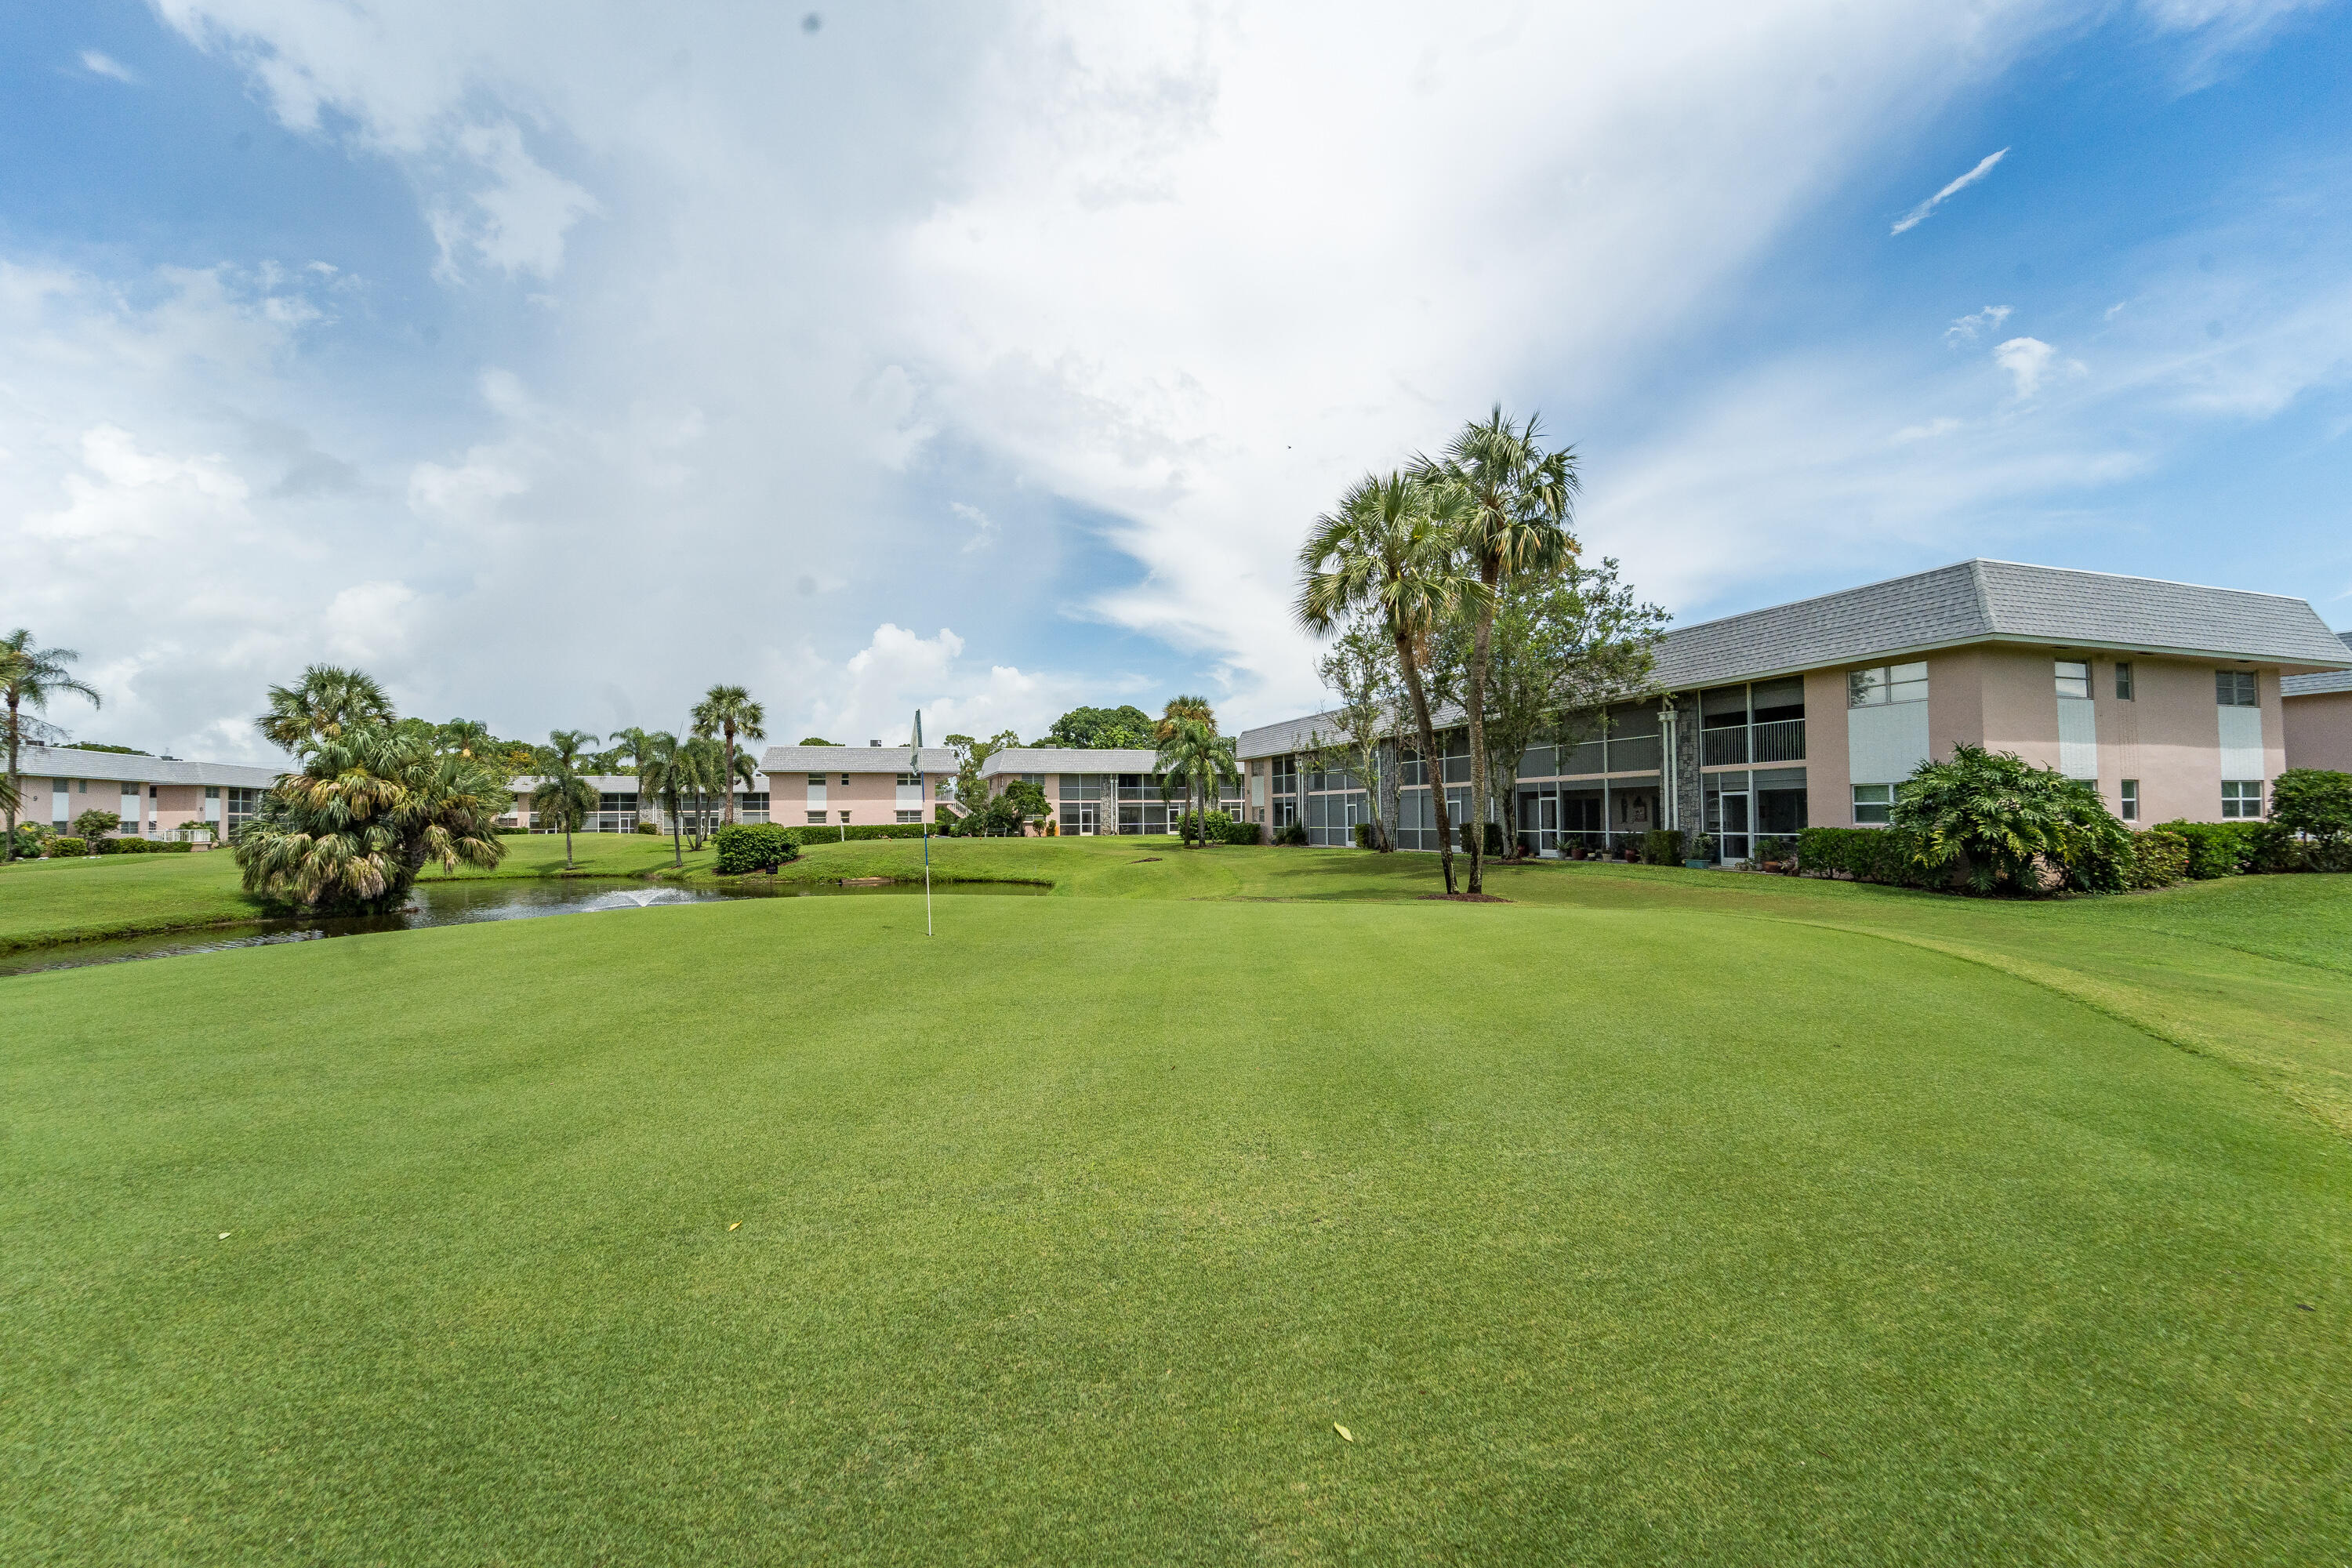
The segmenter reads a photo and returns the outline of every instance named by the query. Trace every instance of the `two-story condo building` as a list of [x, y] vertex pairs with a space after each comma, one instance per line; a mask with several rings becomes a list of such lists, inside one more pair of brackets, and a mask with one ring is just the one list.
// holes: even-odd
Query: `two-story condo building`
[[[1575, 844], [1604, 851], [1657, 826], [1707, 831], [1724, 859], [1746, 859], [1758, 837], [1790, 835], [1808, 826], [1870, 826], [1886, 822], [1895, 786], [1921, 763], [1967, 742], [2011, 752], [2093, 783], [2126, 821], [2259, 817], [2287, 752], [2281, 681], [2352, 669], [2352, 653], [2303, 599], [1987, 560], [1977, 560], [1675, 630], [1662, 640], [1655, 668], [1657, 694], [1614, 705], [1570, 727], [1569, 744], [1537, 746], [1522, 757], [1508, 821], [1530, 850], [1550, 855]], [[1332, 716], [1319, 713], [1244, 732], [1249, 816], [1274, 830], [1302, 822], [1313, 842], [1340, 844], [1380, 806], [1349, 773], [1313, 771], [1316, 745], [1339, 739]], [[1427, 765], [1409, 753], [1393, 763], [1401, 847], [1436, 848]], [[1468, 763], [1458, 715], [1447, 714], [1441, 763], [1453, 821], [1468, 816]]]
[[46, 824], [62, 836], [74, 819], [93, 809], [115, 814], [118, 837], [170, 837], [193, 825], [208, 824], [221, 841], [252, 816], [283, 769], [33, 745], [20, 749], [18, 767], [23, 784], [18, 821]]
[[[994, 794], [1016, 779], [1036, 784], [1045, 795], [1056, 833], [1065, 836], [1160, 834], [1173, 832], [1187, 808], [1189, 787], [1185, 781], [1161, 778], [1156, 772], [1157, 752], [1141, 749], [1008, 748], [992, 754], [982, 766], [982, 777]], [[1243, 802], [1240, 783], [1221, 784], [1223, 797], [1216, 808], [1239, 817]]]

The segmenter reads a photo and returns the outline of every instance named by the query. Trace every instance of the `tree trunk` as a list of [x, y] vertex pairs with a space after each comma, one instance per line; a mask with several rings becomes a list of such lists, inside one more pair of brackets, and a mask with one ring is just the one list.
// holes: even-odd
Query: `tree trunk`
[[1435, 748], [1434, 736], [1426, 700], [1409, 639], [1401, 630], [1395, 636], [1402, 675], [1411, 699], [1431, 784], [1433, 815], [1439, 839], [1444, 886], [1449, 896], [1456, 892], [1450, 820], [1446, 807], [1443, 760]]
[[674, 853], [674, 865], [678, 868], [682, 868], [682, 850], [679, 835], [679, 820], [680, 813], [674, 799], [669, 804], [670, 807], [669, 814], [673, 829]]
[[566, 846], [567, 870], [573, 869], [572, 824], [571, 816], [568, 812], [564, 819], [564, 832]]
[[1477, 609], [1474, 628], [1473, 652], [1467, 684], [1467, 722], [1470, 754], [1472, 825], [1469, 849], [1469, 891], [1475, 895], [1483, 892], [1484, 828], [1486, 822], [1489, 784], [1483, 710], [1486, 679], [1490, 657], [1496, 572], [1491, 563], [1482, 565], [1481, 579], [1490, 593]]
[[[12, 691], [7, 700], [8, 720], [7, 782], [13, 792], [20, 787], [17, 773], [19, 755], [19, 730], [18, 696]], [[5, 811], [5, 826], [6, 834], [5, 854], [0, 854], [0, 861], [13, 861], [16, 858], [16, 809], [13, 804]]]
[[735, 821], [735, 773], [733, 767], [736, 753], [734, 744], [735, 731], [732, 722], [723, 725], [725, 740], [724, 765], [726, 770], [724, 779], [725, 799], [722, 813], [722, 823], [731, 826]]

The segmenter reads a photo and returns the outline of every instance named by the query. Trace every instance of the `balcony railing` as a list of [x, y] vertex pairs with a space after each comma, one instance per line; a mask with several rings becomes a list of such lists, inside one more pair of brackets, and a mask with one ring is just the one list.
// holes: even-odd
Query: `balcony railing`
[[1805, 721], [1798, 719], [1702, 731], [1702, 764], [1715, 766], [1802, 761], [1805, 757]]

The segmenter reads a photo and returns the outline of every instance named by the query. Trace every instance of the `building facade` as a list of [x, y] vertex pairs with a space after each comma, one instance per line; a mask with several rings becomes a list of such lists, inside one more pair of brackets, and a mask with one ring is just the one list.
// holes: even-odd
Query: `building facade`
[[[1571, 718], [1558, 743], [1522, 755], [1511, 797], [1493, 813], [1532, 853], [1613, 852], [1654, 826], [1706, 831], [1722, 859], [1747, 859], [1759, 838], [1790, 836], [1809, 826], [1868, 826], [1886, 823], [1895, 786], [1924, 761], [1948, 759], [1962, 742], [2006, 752], [2092, 783], [2125, 821], [2260, 817], [2289, 752], [2284, 681], [2341, 679], [2352, 697], [2352, 652], [2302, 599], [1981, 560], [1670, 631], [1658, 650], [1658, 696]], [[1339, 736], [1328, 712], [1249, 731], [1241, 739], [1251, 817], [1275, 831], [1300, 821], [1313, 843], [1349, 842], [1355, 823], [1381, 809], [1349, 774], [1314, 771], [1312, 759]], [[1395, 779], [1400, 847], [1436, 848], [1428, 766], [1389, 743], [1382, 771]], [[1468, 759], [1457, 713], [1441, 714], [1440, 766], [1454, 822], [1468, 816]]]
[[[1045, 794], [1053, 832], [1067, 837], [1174, 833], [1188, 806], [1190, 790], [1184, 780], [1164, 779], [1156, 773], [1157, 752], [1139, 749], [1006, 748], [989, 756], [982, 769], [982, 778], [993, 795], [1018, 779], [1036, 784]], [[1240, 818], [1242, 795], [1238, 780], [1220, 784], [1221, 799], [1213, 807]]]
[[[2284, 677], [2282, 683], [2286, 766], [2352, 772], [2352, 670]], [[2352, 631], [2340, 635], [2352, 657]]]
[[206, 824], [220, 841], [249, 819], [283, 770], [58, 747], [23, 747], [18, 756], [22, 792], [18, 821], [40, 824], [64, 835], [76, 818], [93, 809], [114, 813], [117, 836], [168, 839]]

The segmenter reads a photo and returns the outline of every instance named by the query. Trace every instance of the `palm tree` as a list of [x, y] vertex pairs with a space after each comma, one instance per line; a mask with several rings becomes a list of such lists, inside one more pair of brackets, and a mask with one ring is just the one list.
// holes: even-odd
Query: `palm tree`
[[284, 751], [299, 754], [316, 742], [340, 739], [348, 729], [360, 726], [390, 726], [396, 717], [382, 686], [362, 671], [313, 664], [293, 687], [275, 686], [268, 689], [269, 710], [255, 721], [262, 735]]
[[1464, 602], [1486, 593], [1478, 579], [1464, 570], [1452, 543], [1465, 508], [1456, 495], [1393, 471], [1386, 477], [1369, 475], [1347, 490], [1336, 510], [1318, 518], [1297, 557], [1303, 579], [1295, 612], [1302, 626], [1317, 636], [1328, 635], [1359, 608], [1374, 612], [1393, 641], [1428, 773], [1446, 892], [1455, 892], [1452, 833], [1442, 766], [1422, 673], [1431, 638], [1438, 626]]
[[0, 639], [0, 697], [5, 697], [6, 759], [4, 800], [0, 800], [0, 815], [5, 815], [5, 846], [0, 859], [12, 860], [16, 858], [16, 813], [21, 801], [19, 751], [26, 722], [22, 708], [44, 710], [52, 697], [71, 693], [85, 698], [95, 709], [103, 705], [97, 690], [69, 674], [67, 667], [79, 658], [77, 651], [62, 647], [40, 648], [28, 629], [20, 627]]
[[1487, 421], [1469, 423], [1436, 458], [1416, 458], [1416, 475], [1452, 495], [1464, 509], [1455, 542], [1486, 592], [1469, 604], [1474, 621], [1465, 707], [1470, 752], [1471, 795], [1470, 892], [1483, 892], [1482, 872], [1489, 783], [1485, 731], [1485, 696], [1491, 655], [1495, 605], [1502, 586], [1516, 576], [1553, 573], [1574, 559], [1579, 546], [1567, 529], [1580, 480], [1573, 447], [1545, 450], [1538, 415], [1515, 424], [1497, 404]]
[[485, 760], [493, 737], [487, 725], [478, 721], [455, 719], [436, 728], [436, 742], [440, 748], [478, 761]]
[[684, 798], [715, 788], [719, 749], [706, 740], [682, 740], [666, 731], [645, 736], [640, 746], [637, 772], [641, 795], [657, 797], [672, 826], [675, 865], [682, 869], [681, 818]]
[[1238, 779], [1234, 740], [1217, 736], [1213, 722], [1187, 716], [1165, 719], [1154, 767], [1161, 775], [1185, 778], [1201, 829], [1196, 841], [1188, 841], [1188, 847], [1205, 847], [1209, 803], [1215, 798], [1215, 784], [1222, 779]]
[[599, 792], [579, 773], [586, 747], [599, 739], [593, 734], [574, 731], [554, 731], [544, 752], [547, 770], [530, 796], [534, 820], [542, 816], [553, 816], [561, 824], [565, 837], [567, 870], [574, 869], [572, 833], [599, 805]]
[[352, 725], [340, 735], [306, 742], [302, 771], [284, 776], [264, 800], [262, 811], [237, 836], [235, 851], [246, 890], [313, 912], [383, 913], [400, 907], [426, 859], [439, 859], [448, 870], [462, 863], [485, 869], [496, 867], [507, 852], [495, 826], [509, 800], [500, 777], [466, 759], [380, 725]]
[[[724, 736], [723, 776], [727, 795], [723, 821], [731, 825], [735, 819], [733, 783], [738, 776], [736, 744], [738, 737], [751, 741], [765, 740], [763, 706], [752, 700], [744, 687], [722, 684], [710, 687], [703, 700], [691, 710], [690, 718], [698, 733], [707, 738], [715, 733]], [[745, 776], [756, 781], [756, 773]]]

